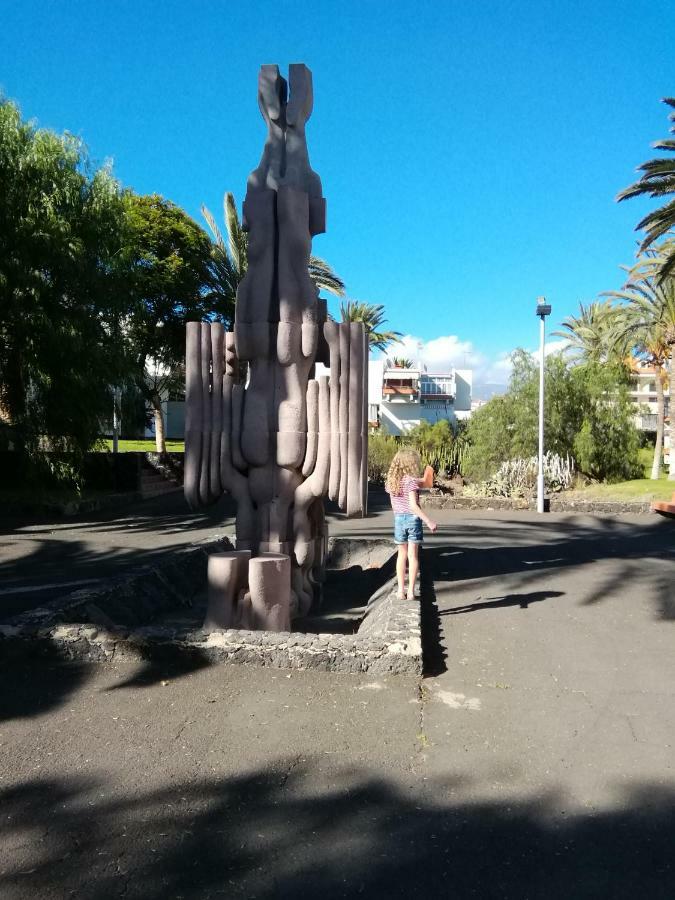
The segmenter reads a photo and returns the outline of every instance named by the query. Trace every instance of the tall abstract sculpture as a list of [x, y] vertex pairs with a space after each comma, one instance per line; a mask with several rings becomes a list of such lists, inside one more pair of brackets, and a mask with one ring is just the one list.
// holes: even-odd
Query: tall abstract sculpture
[[[275, 66], [261, 66], [258, 83], [258, 101], [268, 132], [260, 164], [249, 176], [242, 221], [248, 233], [248, 269], [237, 291], [234, 332], [226, 332], [218, 322], [187, 324], [185, 494], [193, 510], [211, 504], [228, 491], [236, 502], [236, 551], [211, 561], [209, 612], [204, 627], [253, 627], [287, 631], [292, 616], [305, 615], [321, 591], [328, 538], [322, 498], [329, 496], [350, 516], [365, 515], [367, 499], [367, 378], [368, 340], [362, 323], [337, 323], [327, 319], [327, 309], [308, 273], [312, 237], [325, 231], [325, 207], [320, 178], [310, 167], [305, 134], [313, 103], [311, 72], [302, 63], [289, 67], [289, 85]], [[314, 378], [316, 362], [329, 366], [330, 376]]]

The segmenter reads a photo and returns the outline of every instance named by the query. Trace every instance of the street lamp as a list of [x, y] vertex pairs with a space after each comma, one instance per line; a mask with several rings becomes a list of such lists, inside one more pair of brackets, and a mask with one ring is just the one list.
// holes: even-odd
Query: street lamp
[[544, 359], [545, 337], [545, 317], [551, 313], [551, 305], [546, 303], [545, 297], [537, 297], [536, 315], [540, 318], [540, 367], [539, 390], [539, 438], [538, 461], [537, 494], [537, 512], [544, 513], [544, 474], [543, 465], [544, 443]]

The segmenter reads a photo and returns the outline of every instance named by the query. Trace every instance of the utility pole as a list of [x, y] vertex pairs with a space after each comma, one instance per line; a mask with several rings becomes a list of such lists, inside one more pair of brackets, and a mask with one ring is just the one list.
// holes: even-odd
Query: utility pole
[[539, 390], [539, 437], [538, 460], [537, 495], [537, 512], [544, 513], [544, 475], [543, 466], [544, 444], [544, 375], [545, 325], [545, 317], [551, 313], [551, 305], [546, 303], [544, 296], [537, 298], [536, 314], [540, 319], [540, 367]]

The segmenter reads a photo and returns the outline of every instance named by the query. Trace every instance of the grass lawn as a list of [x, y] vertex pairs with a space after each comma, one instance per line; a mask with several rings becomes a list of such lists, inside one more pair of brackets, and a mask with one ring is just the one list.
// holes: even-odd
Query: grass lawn
[[[154, 439], [148, 439], [144, 440], [119, 440], [119, 452], [156, 452], [156, 445]], [[166, 440], [166, 447], [168, 452], [184, 453], [184, 441], [180, 440]], [[112, 451], [112, 439], [105, 439], [103, 443], [109, 451]]]
[[653, 458], [653, 449], [644, 448], [639, 451], [639, 459], [645, 470], [645, 478], [626, 481], [613, 484], [595, 484], [572, 492], [568, 492], [568, 496], [572, 494], [581, 498], [595, 498], [607, 500], [639, 500], [643, 501], [656, 500], [670, 500], [675, 492], [675, 482], [667, 480], [667, 472], [662, 471], [661, 478], [657, 481], [649, 479]]
[[633, 500], [647, 501], [654, 500], [670, 500], [675, 492], [675, 482], [666, 480], [664, 476], [656, 482], [649, 479], [639, 479], [622, 482], [615, 484], [596, 484], [574, 491], [567, 492], [565, 496], [575, 496], [581, 499], [597, 498], [597, 499], [626, 501]]

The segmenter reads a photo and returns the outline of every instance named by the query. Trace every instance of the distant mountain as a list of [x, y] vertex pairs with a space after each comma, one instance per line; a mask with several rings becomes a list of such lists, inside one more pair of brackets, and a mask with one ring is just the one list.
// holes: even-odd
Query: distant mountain
[[490, 399], [494, 396], [504, 394], [507, 389], [507, 384], [499, 383], [493, 383], [489, 382], [483, 383], [477, 382], [479, 383], [474, 383], [472, 391], [472, 400], [477, 400], [486, 401]]

